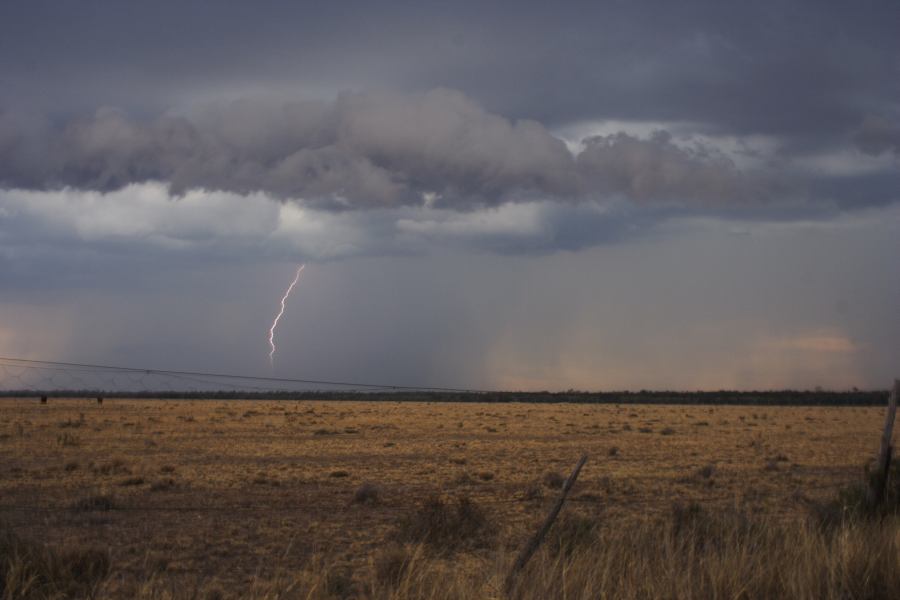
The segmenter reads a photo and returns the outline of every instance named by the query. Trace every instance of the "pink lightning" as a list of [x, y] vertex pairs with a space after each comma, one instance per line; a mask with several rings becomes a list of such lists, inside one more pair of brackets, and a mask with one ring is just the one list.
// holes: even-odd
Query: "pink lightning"
[[270, 366], [274, 367], [274, 354], [276, 350], [276, 347], [274, 343], [274, 332], [279, 321], [285, 310], [285, 304], [291, 292], [298, 282], [301, 272], [305, 269], [305, 264], [302, 264], [297, 270], [294, 278], [281, 300], [281, 307], [270, 328], [268, 334], [268, 341], [271, 348], [269, 354]]

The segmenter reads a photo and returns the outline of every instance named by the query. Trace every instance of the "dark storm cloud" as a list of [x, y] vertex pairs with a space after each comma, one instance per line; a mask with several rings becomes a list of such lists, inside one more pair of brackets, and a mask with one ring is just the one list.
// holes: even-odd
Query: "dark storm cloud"
[[[465, 208], [536, 199], [578, 200], [620, 195], [640, 202], [673, 201], [712, 205], [793, 199], [815, 189], [846, 189], [835, 173], [790, 174], [790, 161], [859, 148], [867, 156], [897, 152], [900, 105], [900, 5], [894, 2], [687, 2], [452, 3], [406, 2], [325, 4], [270, 1], [222, 4], [187, 0], [134, 5], [102, 1], [5, 3], [0, 9], [0, 186], [30, 189], [74, 188], [109, 192], [135, 182], [163, 181], [176, 196], [194, 188], [302, 199], [312, 206], [348, 208], [418, 205]], [[661, 122], [682, 137], [675, 141], [664, 132], [648, 137], [622, 132], [588, 138], [576, 157], [550, 132], [582, 122]], [[768, 138], [774, 147], [766, 169], [739, 169], [714, 145], [682, 143], [690, 133], [741, 140], [754, 136]], [[890, 177], [883, 172], [852, 177], [859, 196], [886, 202], [881, 183]]]
[[[37, 1], [0, 6], [0, 179], [3, 185], [42, 190], [65, 185], [107, 191], [138, 181], [164, 180], [176, 194], [194, 188], [247, 192], [257, 190], [327, 206], [394, 206], [420, 203], [424, 194], [436, 194], [436, 205], [466, 207], [539, 197], [564, 199], [620, 193], [636, 200], [751, 201], [795, 194], [780, 176], [743, 173], [710, 148], [688, 150], [662, 137], [641, 140], [625, 134], [591, 140], [575, 160], [549, 131], [578, 122], [611, 120], [670, 123], [697, 133], [740, 138], [759, 134], [776, 141], [779, 162], [838, 148], [896, 153], [900, 87], [900, 5], [895, 2], [664, 2], [472, 3], [388, 2], [306, 3], [294, 2], [214, 3], [193, 1], [128, 4], [109, 2], [58, 3]], [[263, 93], [278, 100], [228, 103]]]
[[674, 144], [669, 134], [661, 130], [646, 140], [623, 134], [586, 138], [583, 151], [575, 156], [540, 123], [527, 120], [513, 121], [488, 112], [460, 93], [445, 89], [418, 94], [343, 93], [333, 102], [299, 102], [284, 104], [244, 101], [202, 109], [189, 116], [165, 115], [149, 121], [138, 121], [117, 110], [101, 109], [89, 118], [76, 118], [58, 127], [29, 126], [11, 114], [0, 115], [0, 185], [10, 188], [39, 189], [70, 188], [108, 192], [136, 183], [161, 181], [176, 195], [196, 188], [245, 194], [259, 191], [284, 199], [302, 199], [315, 206], [347, 208], [423, 205], [463, 208], [534, 199], [581, 199], [620, 195], [639, 201], [703, 201], [728, 204], [751, 196], [750, 185], [724, 155], [701, 145], [686, 149]]
[[312, 91], [380, 87], [403, 91], [420, 91], [437, 87], [457, 88], [491, 111], [514, 118], [532, 118], [549, 125], [594, 118], [684, 120], [739, 133], [759, 132], [818, 137], [842, 133], [857, 125], [865, 114], [882, 112], [896, 105], [900, 89], [897, 30], [900, 25], [900, 5], [889, 0], [853, 2], [769, 1], [747, 3], [683, 1], [583, 2], [378, 2], [305, 3], [293, 2], [214, 3], [194, 1], [141, 3], [99, 2], [62, 3], [37, 1], [5, 4], [0, 9], [0, 104], [16, 107], [37, 105], [61, 112], [111, 105], [155, 113], [198, 96], [285, 87]]

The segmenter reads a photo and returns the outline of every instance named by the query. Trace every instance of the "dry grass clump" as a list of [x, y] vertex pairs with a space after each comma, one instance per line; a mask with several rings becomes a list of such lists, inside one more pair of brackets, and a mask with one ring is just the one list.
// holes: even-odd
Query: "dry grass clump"
[[109, 572], [110, 560], [107, 553], [94, 548], [84, 547], [61, 550], [54, 550], [40, 544], [23, 540], [3, 525], [0, 529], [0, 592], [3, 598], [15, 599], [82, 598], [93, 597], [98, 587]]
[[105, 476], [110, 475], [129, 474], [132, 472], [124, 460], [120, 458], [116, 458], [107, 462], [101, 463], [92, 463], [88, 466], [94, 474]]
[[156, 481], [149, 486], [149, 491], [154, 492], [168, 491], [176, 487], [175, 479], [168, 477], [167, 478], [163, 478]]
[[[751, 517], [736, 511], [709, 514], [697, 505], [675, 507], [668, 520], [598, 529], [587, 543], [583, 538], [569, 554], [544, 550], [519, 583], [519, 598], [565, 597], [575, 599], [602, 598], [668, 598], [691, 599], [720, 598], [883, 599], [894, 598], [900, 588], [900, 521], [895, 517], [888, 522], [845, 521], [831, 535], [798, 521], [784, 522]], [[584, 527], [574, 530], [577, 536], [589, 537]]]
[[711, 463], [699, 468], [695, 474], [697, 478], [706, 480], [711, 479], [716, 472], [716, 466]]
[[596, 518], [574, 513], [566, 513], [554, 525], [545, 543], [549, 554], [570, 556], [577, 551], [590, 547], [597, 537], [601, 522]]
[[408, 547], [394, 543], [389, 545], [376, 556], [373, 562], [374, 576], [377, 583], [392, 588], [398, 587], [409, 571], [415, 559], [415, 552]]
[[67, 432], [56, 436], [57, 445], [65, 447], [76, 447], [80, 445], [81, 441], [79, 437]]
[[866, 467], [863, 479], [851, 485], [841, 488], [836, 496], [828, 502], [809, 502], [811, 521], [824, 531], [833, 531], [848, 522], [867, 520], [877, 520], [889, 517], [900, 517], [900, 465], [895, 463], [891, 465], [890, 474], [885, 490], [885, 496], [877, 507], [873, 507], [868, 503], [867, 492], [872, 475]]
[[395, 536], [397, 541], [416, 544], [423, 544], [440, 553], [451, 553], [465, 549], [476, 549], [489, 547], [495, 539], [498, 530], [495, 524], [489, 521], [485, 513], [477, 503], [466, 496], [459, 496], [454, 503], [448, 503], [439, 496], [431, 496], [416, 511], [401, 520]]
[[85, 496], [73, 502], [70, 506], [71, 510], [82, 511], [108, 511], [116, 508], [117, 504], [113, 496], [103, 493], [98, 493]]

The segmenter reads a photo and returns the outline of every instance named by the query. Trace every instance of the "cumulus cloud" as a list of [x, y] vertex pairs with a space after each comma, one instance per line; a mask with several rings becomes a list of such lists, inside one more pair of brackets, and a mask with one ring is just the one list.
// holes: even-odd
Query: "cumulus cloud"
[[277, 198], [298, 200], [312, 207], [344, 209], [413, 206], [464, 209], [535, 200], [589, 200], [617, 196], [644, 202], [663, 200], [728, 204], [752, 197], [750, 179], [719, 151], [697, 143], [690, 148], [674, 143], [671, 135], [661, 130], [646, 140], [622, 133], [585, 139], [581, 151], [574, 155], [561, 140], [536, 121], [512, 120], [487, 111], [458, 91], [441, 89], [415, 94], [342, 93], [332, 102], [290, 102], [244, 100], [141, 121], [109, 107], [55, 126], [39, 119], [26, 120], [9, 113], [0, 115], [0, 187], [47, 190], [65, 188], [109, 192], [137, 183], [162, 182], [174, 196], [198, 189], [246, 194], [261, 192]]
[[751, 192], [750, 184], [725, 155], [710, 147], [699, 145], [693, 148], [682, 148], [673, 143], [671, 134], [663, 130], [653, 133], [649, 139], [640, 139], [623, 133], [589, 138], [584, 141], [585, 149], [576, 157], [580, 170], [591, 188], [608, 192], [618, 192], [638, 201], [669, 200], [692, 202], [726, 203], [748, 199]]

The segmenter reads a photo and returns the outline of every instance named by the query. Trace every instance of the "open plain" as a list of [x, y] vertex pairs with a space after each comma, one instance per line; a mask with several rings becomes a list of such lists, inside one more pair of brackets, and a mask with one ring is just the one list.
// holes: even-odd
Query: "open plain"
[[563, 513], [617, 527], [653, 519], [679, 505], [763, 515], [768, 519], [796, 520], [855, 480], [876, 449], [883, 407], [798, 407], [578, 404], [147, 400], [52, 399], [44, 406], [35, 399], [5, 399], [0, 404], [0, 518], [19, 536], [56, 547], [91, 546], [109, 553], [110, 575], [100, 590], [110, 597], [153, 593], [177, 597], [207, 593], [224, 597], [252, 595], [255, 590], [289, 589], [292, 574], [328, 571], [330, 580], [317, 591], [339, 597], [368, 593], [383, 555], [413, 513], [439, 498], [451, 505], [463, 497], [476, 505], [495, 541], [486, 549], [474, 544], [441, 559], [464, 571], [472, 564], [507, 560], [525, 542], [556, 498], [561, 483], [583, 452], [589, 456]]

